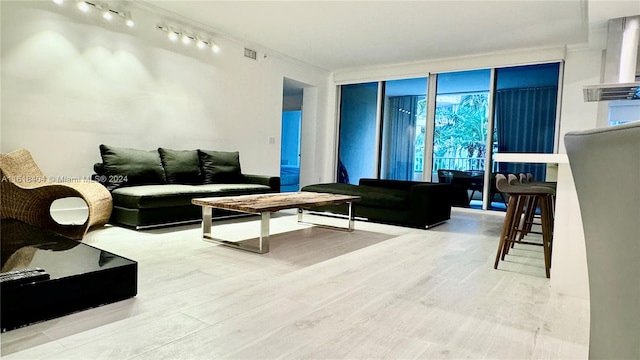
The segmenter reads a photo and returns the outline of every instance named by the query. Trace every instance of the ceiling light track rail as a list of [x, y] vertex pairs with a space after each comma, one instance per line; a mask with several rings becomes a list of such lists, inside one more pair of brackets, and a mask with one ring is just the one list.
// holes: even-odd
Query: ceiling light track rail
[[[194, 29], [185, 30], [177, 26], [170, 26], [166, 24], [157, 24], [156, 29], [167, 33], [168, 38], [172, 41], [177, 41], [179, 38], [183, 44], [188, 45], [193, 44], [200, 49], [209, 49], [216, 54], [220, 52], [220, 47], [207, 32]], [[116, 8], [112, 8], [108, 4], [99, 2], [94, 0], [51, 0], [56, 4], [62, 6], [66, 4], [75, 3], [78, 10], [84, 13], [99, 11], [102, 15], [102, 18], [107, 21], [111, 21], [115, 17], [119, 17], [123, 19], [128, 27], [133, 27], [135, 24], [131, 15], [131, 12]]]
[[118, 9], [111, 8], [108, 4], [101, 3], [94, 1], [63, 0], [51, 0], [55, 3], [59, 5], [63, 5], [66, 3], [76, 3], [77, 8], [82, 12], [86, 13], [92, 10], [97, 10], [102, 12], [102, 18], [110, 22], [115, 16], [122, 18], [128, 27], [133, 27], [135, 24], [132, 17], [130, 12]]
[[196, 31], [188, 31], [169, 26], [165, 24], [157, 24], [156, 29], [167, 33], [168, 39], [174, 42], [180, 40], [183, 44], [188, 45], [193, 43], [200, 49], [205, 49], [209, 48], [216, 54], [220, 52], [220, 48], [215, 41], [211, 40], [209, 36], [201, 36], [195, 35]]

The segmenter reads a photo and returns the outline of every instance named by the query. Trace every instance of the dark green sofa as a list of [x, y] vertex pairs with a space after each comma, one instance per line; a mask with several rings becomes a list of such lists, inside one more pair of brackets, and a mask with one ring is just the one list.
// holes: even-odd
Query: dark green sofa
[[[257, 194], [278, 192], [280, 187], [280, 177], [241, 174], [238, 152], [228, 152], [197, 150], [174, 150], [161, 148], [151, 151], [122, 148], [104, 145], [100, 145], [101, 156], [103, 161], [94, 165], [94, 179], [107, 187], [111, 192], [113, 200], [113, 211], [109, 222], [139, 229], [160, 226], [175, 225], [191, 222], [201, 221], [201, 207], [190, 204], [193, 198]], [[230, 216], [237, 213], [221, 210], [215, 210], [214, 217]]]
[[[430, 228], [444, 222], [450, 218], [451, 210], [451, 194], [452, 188], [450, 184], [446, 184], [406, 181], [370, 179], [360, 179], [359, 185], [336, 183], [317, 184], [305, 186], [300, 191], [320, 192], [361, 196], [361, 201], [353, 203], [354, 216], [367, 219], [371, 221], [420, 228]], [[347, 205], [316, 207], [312, 210], [330, 212], [340, 214], [347, 214]]]

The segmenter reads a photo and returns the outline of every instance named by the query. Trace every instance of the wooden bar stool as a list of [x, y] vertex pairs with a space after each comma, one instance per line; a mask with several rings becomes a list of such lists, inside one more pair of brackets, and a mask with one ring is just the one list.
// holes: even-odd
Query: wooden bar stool
[[[515, 243], [531, 245], [543, 246], [546, 277], [550, 278], [551, 256], [551, 252], [553, 233], [553, 222], [551, 196], [555, 194], [555, 191], [547, 187], [521, 184], [515, 175], [509, 173], [509, 178], [499, 173], [496, 177], [496, 186], [499, 191], [510, 195], [502, 231], [501, 234], [494, 265], [494, 269], [498, 268], [499, 261], [504, 259], [508, 252], [511, 245]], [[521, 220], [527, 201], [529, 197], [534, 197], [539, 205], [541, 212], [542, 240], [542, 244], [538, 243], [515, 239], [520, 227]]]
[[[536, 222], [535, 219], [539, 219], [540, 217], [536, 212], [539, 206], [537, 197], [528, 195], [525, 207], [525, 214], [519, 232], [519, 240], [523, 240], [524, 237], [530, 233], [541, 234], [541, 232], [536, 231], [532, 231], [532, 225], [541, 225], [541, 222]], [[554, 193], [551, 198], [552, 206], [551, 218], [555, 218], [555, 194], [557, 183], [555, 182], [540, 182], [533, 180], [533, 175], [530, 173], [525, 174], [520, 172], [519, 177], [520, 183], [526, 185], [540, 186], [547, 187], [553, 190]]]

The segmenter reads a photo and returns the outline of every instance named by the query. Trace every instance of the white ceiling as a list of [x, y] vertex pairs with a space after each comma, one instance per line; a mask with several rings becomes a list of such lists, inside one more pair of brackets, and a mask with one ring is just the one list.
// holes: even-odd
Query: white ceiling
[[608, 18], [640, 14], [640, 1], [595, 1], [577, 0], [424, 1], [175, 1], [149, 0], [145, 2], [203, 24], [219, 33], [242, 41], [247, 46], [256, 46], [281, 53], [328, 70], [416, 61], [509, 50], [553, 46], [586, 42], [588, 38], [588, 26], [604, 26]]

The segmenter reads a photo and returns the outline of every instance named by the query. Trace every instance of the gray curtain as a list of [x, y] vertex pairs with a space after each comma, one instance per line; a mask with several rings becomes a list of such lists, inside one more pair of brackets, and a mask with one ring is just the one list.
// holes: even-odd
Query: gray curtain
[[[552, 85], [547, 87], [527, 88], [497, 90], [496, 95], [496, 129], [498, 153], [553, 153], [557, 97], [557, 87]], [[499, 163], [499, 171], [505, 173], [532, 173], [537, 181], [544, 181], [546, 172], [546, 164], [538, 164]]]
[[388, 101], [390, 120], [389, 118], [390, 134], [389, 165], [387, 168], [385, 176], [386, 179], [401, 180], [412, 180], [414, 168], [415, 146], [416, 111], [417, 103], [419, 96], [399, 96], [397, 97], [389, 97]]

